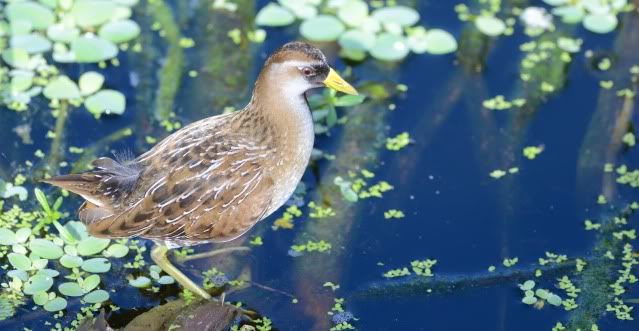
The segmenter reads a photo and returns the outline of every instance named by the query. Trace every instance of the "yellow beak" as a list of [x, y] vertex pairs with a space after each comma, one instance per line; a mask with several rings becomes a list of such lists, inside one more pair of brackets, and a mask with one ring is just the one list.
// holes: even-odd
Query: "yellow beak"
[[357, 90], [353, 87], [340, 76], [335, 70], [331, 68], [327, 77], [323, 82], [326, 86], [333, 89], [347, 94], [354, 95], [358, 95]]

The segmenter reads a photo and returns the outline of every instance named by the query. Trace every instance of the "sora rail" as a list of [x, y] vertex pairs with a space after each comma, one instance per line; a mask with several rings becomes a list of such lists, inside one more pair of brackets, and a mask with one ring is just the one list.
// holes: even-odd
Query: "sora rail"
[[185, 288], [209, 300], [210, 295], [173, 266], [165, 255], [169, 248], [205, 243], [230, 241], [240, 236], [282, 206], [294, 191], [308, 164], [314, 141], [313, 121], [305, 94], [308, 90], [324, 86], [349, 94], [357, 94], [356, 90], [339, 76], [329, 65], [325, 56], [319, 49], [306, 43], [292, 42], [283, 46], [268, 58], [256, 81], [251, 100], [244, 109], [228, 114], [209, 117], [186, 126], [167, 137], [144, 154], [129, 162], [118, 162], [109, 158], [99, 158], [93, 162], [94, 169], [85, 173], [65, 175], [47, 179], [43, 181], [81, 195], [86, 201], [79, 209], [79, 216], [93, 236], [109, 238], [140, 237], [153, 240], [156, 244], [151, 254], [154, 261]]

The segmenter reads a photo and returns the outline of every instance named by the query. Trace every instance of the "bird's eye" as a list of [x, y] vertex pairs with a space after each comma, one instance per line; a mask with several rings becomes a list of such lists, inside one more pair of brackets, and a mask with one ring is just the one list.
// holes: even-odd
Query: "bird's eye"
[[311, 76], [315, 74], [315, 70], [313, 68], [309, 67], [302, 67], [301, 70], [302, 74], [306, 76]]

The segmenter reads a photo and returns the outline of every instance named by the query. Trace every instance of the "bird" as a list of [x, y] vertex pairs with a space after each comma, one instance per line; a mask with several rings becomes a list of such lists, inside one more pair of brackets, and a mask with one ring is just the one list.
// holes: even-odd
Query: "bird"
[[307, 43], [296, 41], [285, 44], [268, 57], [255, 82], [251, 99], [245, 107], [239, 111], [208, 117], [194, 122], [176, 131], [136, 158], [126, 161], [104, 157], [92, 161], [92, 169], [82, 173], [62, 175], [48, 178], [42, 181], [80, 195], [85, 200], [79, 209], [78, 216], [93, 236], [104, 238], [140, 237], [154, 241], [151, 257], [155, 263], [186, 289], [206, 299], [211, 299], [210, 295], [173, 265], [166, 255], [169, 249], [200, 244], [227, 242], [242, 236], [256, 224], [276, 211], [287, 202], [299, 183], [309, 162], [314, 142], [314, 125], [307, 98], [308, 90], [325, 87], [356, 96], [358, 91], [347, 82], [330, 66], [326, 57], [320, 49]]

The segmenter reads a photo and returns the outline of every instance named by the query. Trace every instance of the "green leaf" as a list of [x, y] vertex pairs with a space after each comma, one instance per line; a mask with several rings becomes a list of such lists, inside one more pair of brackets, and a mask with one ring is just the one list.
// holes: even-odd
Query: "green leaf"
[[23, 254], [13, 253], [9, 253], [8, 256], [9, 263], [15, 268], [19, 270], [21, 270], [28, 271], [32, 269], [32, 263], [30, 259], [26, 256]]
[[103, 290], [96, 290], [94, 291], [89, 293], [83, 297], [83, 301], [92, 304], [96, 303], [100, 303], [108, 300], [109, 298], [109, 293]]
[[111, 264], [107, 259], [103, 258], [93, 258], [84, 261], [81, 266], [82, 270], [93, 273], [104, 273], [109, 271], [110, 270]]
[[42, 53], [50, 50], [52, 46], [51, 42], [47, 39], [41, 35], [36, 33], [30, 33], [32, 34], [19, 35], [15, 35], [10, 38], [10, 46], [13, 48], [23, 49], [30, 54]]
[[[43, 93], [47, 98], [52, 99], [77, 99], [81, 98], [80, 91], [78, 87], [75, 82], [74, 82], [66, 76], [60, 76], [50, 81], [44, 89]], [[46, 197], [42, 200], [38, 197], [36, 190], [36, 197], [45, 211], [45, 212], [49, 213], [51, 212], [47, 201], [47, 209], [43, 203], [44, 200], [46, 202]], [[41, 196], [44, 196], [43, 192]]]
[[126, 245], [118, 244], [114, 244], [110, 246], [109, 246], [105, 253], [104, 254], [105, 256], [110, 257], [121, 258], [127, 255], [129, 251], [129, 249]]
[[364, 1], [358, 0], [351, 0], [342, 4], [339, 8], [337, 12], [337, 16], [347, 25], [353, 27], [358, 27], [365, 21], [368, 16], [369, 12], [368, 5]]
[[43, 291], [42, 291], [34, 294], [32, 298], [33, 298], [35, 304], [41, 306], [45, 304], [46, 304], [49, 299], [49, 296], [47, 292]]
[[38, 292], [42, 291], [46, 291], [50, 289], [53, 284], [53, 278], [47, 275], [41, 274], [37, 274], [31, 277], [30, 277], [28, 281], [24, 284], [23, 292], [28, 295], [32, 295]]
[[54, 22], [55, 18], [53, 12], [48, 8], [32, 1], [13, 1], [8, 4], [4, 10], [7, 17], [10, 21], [26, 21], [31, 23], [34, 30], [41, 30], [46, 28]]
[[306, 1], [302, 0], [303, 1], [297, 0], [279, 0], [279, 3], [285, 8], [290, 10], [297, 18], [304, 19], [308, 19], [316, 16], [318, 11], [317, 6], [310, 4]]
[[175, 281], [173, 277], [166, 275], [162, 276], [156, 281], [160, 284], [163, 285], [169, 285], [175, 283]]
[[[38, 188], [37, 187], [34, 191], [36, 198], [36, 199], [39, 203], [41, 207], [46, 213], [50, 213], [51, 209], [48, 200], [43, 191], [42, 191]], [[61, 77], [65, 77], [67, 76], [63, 76]]]
[[341, 34], [338, 41], [341, 47], [352, 51], [358, 50], [359, 51], [367, 51], [375, 45], [376, 37], [374, 33], [362, 31], [357, 29], [351, 29]]
[[47, 37], [51, 40], [57, 42], [69, 43], [80, 36], [80, 31], [76, 26], [70, 27], [62, 23], [58, 23], [60, 24], [55, 24], [48, 27], [47, 32]]
[[583, 26], [588, 30], [592, 32], [603, 34], [611, 32], [615, 30], [618, 24], [617, 16], [611, 13], [606, 14], [590, 14], [586, 15], [583, 21]]
[[403, 6], [394, 6], [392, 7], [386, 7], [379, 9], [375, 10], [372, 14], [372, 16], [381, 22], [386, 23], [394, 23], [404, 27], [412, 26], [418, 22], [420, 18], [419, 13], [415, 10], [409, 7]]
[[84, 291], [83, 290], [77, 282], [67, 282], [60, 284], [58, 287], [58, 291], [63, 295], [73, 297], [78, 297], [84, 295]]
[[[33, 80], [34, 76], [33, 72], [22, 70], [15, 70], [12, 72], [11, 83], [11, 93], [22, 92], [26, 91], [33, 86]], [[7, 192], [7, 187], [11, 188], [12, 184], [7, 182], [4, 195], [0, 191], [0, 195], [7, 196], [11, 195]], [[23, 187], [17, 186], [19, 187], [26, 191]], [[15, 185], [13, 188], [15, 189]]]
[[74, 56], [75, 61], [81, 63], [94, 63], [107, 60], [115, 57], [118, 53], [117, 47], [110, 41], [97, 37], [80, 37], [72, 41], [70, 49]]
[[140, 28], [138, 24], [131, 20], [122, 20], [118, 21], [112, 21], [105, 24], [99, 29], [98, 35], [102, 38], [118, 44], [121, 43], [130, 41], [139, 36], [140, 32]]
[[555, 294], [549, 294], [549, 295], [546, 300], [549, 304], [556, 306], [560, 306], [562, 302], [562, 298]]
[[535, 291], [535, 295], [541, 299], [545, 299], [544, 300], [548, 298], [550, 294], [547, 290], [543, 289], [538, 289]]
[[477, 17], [475, 21], [475, 25], [480, 31], [486, 35], [494, 37], [500, 35], [504, 33], [506, 29], [506, 24], [500, 19], [496, 17], [489, 15], [482, 15]]
[[[30, 33], [33, 31], [31, 22], [24, 20], [14, 20], [10, 22], [9, 23], [9, 27], [7, 28], [3, 28], [3, 35], [9, 34], [12, 35], [25, 35]], [[3, 25], [5, 24], [4, 20], [3, 22], [2, 21]]]
[[123, 114], [126, 108], [126, 101], [125, 97], [121, 92], [114, 90], [102, 90], [90, 96], [86, 99], [84, 104], [88, 111], [97, 116], [104, 114], [116, 114], [118, 115]]
[[311, 41], [324, 42], [335, 41], [344, 32], [345, 28], [344, 24], [334, 16], [328, 15], [319, 15], [319, 16], [306, 20], [300, 25], [300, 34], [305, 38]]
[[568, 24], [575, 24], [580, 22], [584, 19], [586, 12], [582, 7], [574, 6], [563, 6], [552, 9], [553, 14], [562, 18], [562, 22]]
[[273, 3], [269, 3], [257, 13], [255, 21], [256, 25], [265, 26], [278, 27], [292, 24], [295, 20], [295, 16], [291, 12], [285, 8], [277, 4]]
[[60, 273], [56, 270], [50, 269], [45, 269], [38, 270], [38, 272], [36, 273], [48, 276], [53, 278], [59, 276]]
[[16, 231], [16, 241], [19, 243], [25, 243], [31, 234], [31, 229], [27, 228], [21, 228]]
[[30, 57], [27, 51], [23, 49], [17, 48], [10, 48], [2, 52], [2, 59], [8, 64], [15, 68], [24, 69], [30, 69], [31, 65], [30, 61]]
[[38, 270], [42, 269], [46, 267], [48, 263], [48, 261], [49, 260], [45, 259], [38, 258], [37, 254], [32, 254], [34, 255], [31, 255], [32, 264], [32, 268]]
[[51, 312], [56, 312], [65, 309], [67, 306], [67, 300], [63, 298], [59, 297], [57, 297], [52, 300], [48, 301], [44, 306], [44, 310]]
[[426, 45], [425, 49], [428, 53], [437, 55], [450, 53], [456, 51], [458, 46], [457, 42], [453, 36], [449, 33], [443, 30], [439, 29], [430, 29], [426, 34], [424, 41]]
[[101, 252], [109, 245], [110, 241], [109, 239], [92, 237], [88, 237], [80, 241], [77, 247], [78, 254], [84, 256], [88, 256], [95, 255]]
[[520, 289], [524, 291], [532, 290], [535, 286], [535, 282], [532, 280], [527, 280], [522, 284], [520, 285]]
[[74, 244], [85, 238], [89, 237], [89, 235], [84, 224], [78, 221], [68, 221], [64, 226], [64, 227], [67, 231], [69, 233], [73, 236], [73, 239], [77, 242], [69, 242], [67, 243]]
[[45, 259], [58, 259], [63, 255], [63, 251], [61, 247], [48, 240], [44, 239], [32, 239], [29, 244], [29, 248], [32, 252]]
[[100, 276], [98, 275], [91, 275], [84, 279], [84, 280], [81, 285], [82, 289], [85, 293], [87, 293], [91, 291], [97, 287], [100, 283]]
[[109, 21], [112, 18], [116, 11], [116, 6], [112, 1], [102, 0], [76, 0], [70, 12], [74, 18], [77, 25], [83, 28], [88, 28], [98, 26]]
[[81, 266], [83, 261], [81, 257], [69, 255], [64, 255], [59, 260], [62, 265], [67, 268], [77, 268]]
[[345, 95], [337, 98], [336, 102], [333, 104], [337, 107], [350, 107], [361, 104], [365, 99], [367, 97], [363, 95]]
[[0, 228], [0, 245], [3, 245], [10, 246], [16, 243], [17, 243], [16, 236], [16, 234], [12, 231], [8, 229], [4, 228]]
[[389, 33], [383, 33], [378, 36], [375, 44], [370, 51], [371, 55], [377, 59], [385, 61], [398, 61], [403, 59], [408, 55], [410, 50], [406, 43], [404, 37]]
[[26, 271], [22, 270], [11, 270], [7, 272], [7, 276], [11, 278], [17, 278], [25, 282], [27, 281], [29, 277]]
[[145, 288], [150, 286], [151, 285], [151, 281], [148, 277], [142, 276], [141, 276], [134, 279], [129, 280], [129, 284], [134, 287], [139, 288]]
[[102, 86], [105, 80], [103, 75], [97, 72], [93, 71], [89, 71], [82, 74], [79, 79], [79, 87], [82, 95], [85, 96], [92, 94], [98, 91]]
[[6, 199], [11, 197], [16, 196], [22, 201], [26, 200], [28, 196], [28, 192], [24, 187], [20, 186], [16, 186], [11, 183], [6, 183], [6, 184], [4, 188], [4, 192], [0, 192], [1, 193], [0, 198], [4, 198]]

